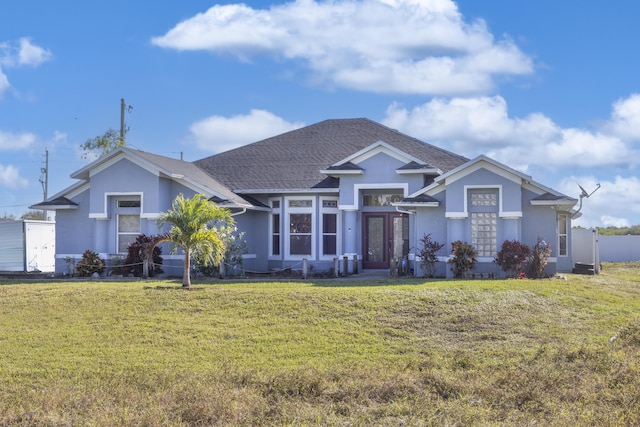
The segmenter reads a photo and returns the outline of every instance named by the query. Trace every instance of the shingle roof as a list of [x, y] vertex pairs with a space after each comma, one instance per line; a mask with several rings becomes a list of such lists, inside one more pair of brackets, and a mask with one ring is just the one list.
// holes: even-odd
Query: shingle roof
[[326, 170], [332, 165], [378, 141], [383, 141], [416, 158], [431, 166], [446, 172], [465, 163], [468, 159], [401, 133], [371, 120], [361, 119], [334, 119], [321, 122], [199, 160], [195, 164], [233, 191], [246, 190], [307, 190], [315, 187], [326, 178], [319, 170]]
[[232, 204], [251, 206], [253, 203], [249, 202], [231, 191], [218, 181], [193, 163], [167, 157], [137, 150], [129, 149], [132, 152], [157, 166], [161, 169], [175, 176], [181, 176], [195, 183], [205, 186], [209, 189], [217, 193], [219, 201], [228, 201]]

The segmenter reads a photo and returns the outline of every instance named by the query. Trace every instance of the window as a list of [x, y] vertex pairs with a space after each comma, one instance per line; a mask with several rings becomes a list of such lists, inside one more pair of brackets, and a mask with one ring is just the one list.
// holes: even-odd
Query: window
[[559, 214], [558, 217], [558, 256], [567, 256], [568, 252], [568, 231], [567, 233], [568, 227], [568, 216], [565, 214]]
[[469, 191], [471, 238], [471, 244], [476, 251], [479, 257], [495, 257], [497, 253], [498, 230], [498, 205], [499, 200], [498, 189], [490, 188], [476, 188]]
[[337, 199], [322, 199], [322, 228], [321, 232], [322, 238], [322, 247], [321, 252], [323, 256], [335, 256], [338, 252], [338, 224], [339, 216], [338, 203]]
[[494, 192], [487, 193], [481, 192], [475, 192], [471, 194], [471, 206], [497, 206], [497, 194]]
[[391, 203], [398, 202], [402, 200], [403, 196], [402, 192], [398, 193], [372, 194], [363, 194], [363, 206], [391, 206]]
[[281, 253], [281, 219], [280, 200], [272, 200], [271, 203], [272, 212], [271, 215], [271, 243], [270, 254], [273, 256], [279, 256]]
[[307, 257], [313, 259], [315, 255], [315, 238], [313, 232], [315, 228], [314, 203], [314, 198], [294, 197], [286, 199], [285, 223], [286, 225], [285, 232], [288, 234], [284, 237], [285, 245], [285, 256], [300, 259]]
[[295, 214], [293, 213], [289, 215], [290, 221], [289, 235], [290, 241], [290, 255], [312, 255], [312, 229], [311, 227], [312, 213], [303, 213]]
[[118, 200], [118, 208], [140, 208], [141, 204], [140, 200]]
[[140, 233], [140, 214], [120, 214], [118, 217], [118, 253], [126, 253], [130, 244], [134, 242]]
[[473, 212], [471, 215], [471, 231], [472, 233], [471, 244], [476, 251], [479, 257], [495, 257], [497, 250], [497, 214], [493, 212]]

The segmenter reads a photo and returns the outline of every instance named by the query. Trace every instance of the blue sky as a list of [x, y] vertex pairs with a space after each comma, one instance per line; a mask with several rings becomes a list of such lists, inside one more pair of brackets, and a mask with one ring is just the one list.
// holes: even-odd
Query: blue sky
[[44, 1], [0, 2], [0, 213], [19, 216], [44, 197], [41, 181], [46, 149], [49, 153], [49, 196], [74, 183], [69, 175], [86, 164], [79, 148], [83, 141], [120, 126], [120, 98], [132, 107], [125, 115], [128, 146], [190, 161], [328, 118], [366, 117], [472, 159], [482, 153], [530, 175], [537, 181], [577, 199], [581, 185], [590, 193], [601, 183], [601, 188], [584, 202], [583, 216], [574, 223], [584, 226], [623, 226], [640, 224], [640, 57], [638, 53], [640, 2], [627, 0], [606, 3], [593, 1], [429, 0], [249, 2], [206, 2], [201, 0], [122, 2]]

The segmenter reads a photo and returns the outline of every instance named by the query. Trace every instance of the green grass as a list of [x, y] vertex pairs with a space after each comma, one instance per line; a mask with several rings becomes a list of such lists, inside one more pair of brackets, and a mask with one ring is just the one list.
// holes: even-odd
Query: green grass
[[148, 281], [100, 282], [0, 282], [0, 426], [78, 426], [333, 425], [337, 426], [512, 425], [640, 425], [640, 263], [606, 264], [600, 276], [567, 275], [567, 280], [492, 280], [464, 281], [403, 279], [366, 281], [324, 280], [301, 282], [196, 282], [192, 291], [180, 290], [177, 282]]

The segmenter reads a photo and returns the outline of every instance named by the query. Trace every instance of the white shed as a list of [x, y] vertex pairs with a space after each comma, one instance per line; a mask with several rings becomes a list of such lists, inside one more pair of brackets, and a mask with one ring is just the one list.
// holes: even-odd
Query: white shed
[[55, 272], [55, 222], [30, 220], [0, 221], [0, 271], [11, 272]]

